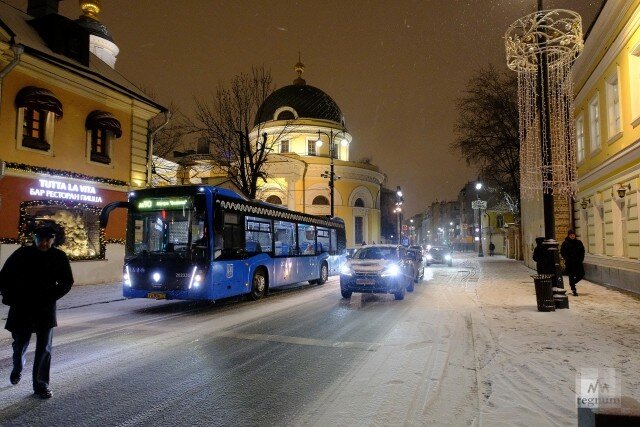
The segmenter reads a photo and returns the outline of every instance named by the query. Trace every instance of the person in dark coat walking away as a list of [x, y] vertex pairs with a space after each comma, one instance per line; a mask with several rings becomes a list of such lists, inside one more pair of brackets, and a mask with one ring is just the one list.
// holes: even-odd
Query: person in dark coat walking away
[[53, 329], [57, 325], [56, 310], [56, 301], [69, 292], [73, 283], [72, 271], [66, 254], [60, 249], [53, 247], [56, 236], [55, 230], [47, 226], [41, 226], [35, 229], [34, 245], [19, 248], [8, 258], [0, 273], [0, 289], [3, 299], [3, 303], [10, 306], [5, 328], [11, 332], [13, 340], [13, 369], [10, 375], [10, 382], [15, 385], [20, 381], [23, 368], [26, 362], [25, 356], [32, 334], [36, 333], [36, 348], [33, 369], [33, 384], [34, 394], [44, 399], [52, 397], [49, 382]]
[[543, 267], [544, 251], [543, 243], [545, 239], [544, 237], [538, 237], [534, 240], [536, 241], [536, 246], [534, 249], [532, 258], [536, 263], [536, 270], [538, 274], [542, 274]]
[[495, 248], [495, 244], [492, 242], [490, 242], [489, 247], [489, 255], [492, 256], [494, 255]]
[[576, 237], [574, 230], [569, 230], [567, 236], [561, 246], [561, 254], [564, 260], [565, 260], [566, 272], [569, 278], [569, 283], [574, 296], [578, 296], [576, 288], [576, 284], [584, 277], [585, 273], [583, 265], [585, 251], [583, 243], [578, 239]]

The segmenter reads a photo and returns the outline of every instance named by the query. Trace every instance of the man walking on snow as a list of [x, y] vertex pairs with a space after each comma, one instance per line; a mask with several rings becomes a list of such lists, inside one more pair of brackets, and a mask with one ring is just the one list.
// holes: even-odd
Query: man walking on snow
[[569, 230], [567, 236], [561, 246], [561, 254], [564, 260], [565, 260], [566, 272], [569, 277], [569, 283], [574, 296], [578, 296], [576, 288], [576, 284], [584, 277], [585, 273], [583, 265], [585, 251], [583, 243], [578, 239], [576, 237], [574, 230]]

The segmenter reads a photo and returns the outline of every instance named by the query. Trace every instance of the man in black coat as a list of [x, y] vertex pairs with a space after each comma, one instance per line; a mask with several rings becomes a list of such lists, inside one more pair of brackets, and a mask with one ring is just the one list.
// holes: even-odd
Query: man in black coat
[[583, 265], [585, 250], [583, 243], [578, 239], [576, 237], [574, 230], [569, 230], [567, 236], [561, 246], [561, 254], [565, 262], [566, 272], [569, 278], [569, 283], [574, 296], [578, 296], [576, 288], [576, 284], [584, 277], [585, 273]]
[[33, 382], [34, 394], [42, 398], [52, 398], [52, 393], [49, 387], [49, 375], [50, 369], [53, 327], [57, 326], [56, 309], [56, 301], [69, 292], [74, 281], [69, 261], [64, 251], [53, 247], [56, 235], [55, 231], [52, 227], [42, 226], [35, 229], [34, 245], [19, 248], [8, 258], [0, 273], [0, 288], [3, 298], [3, 303], [10, 306], [5, 328], [11, 332], [13, 340], [13, 369], [10, 375], [11, 384], [17, 384], [20, 380], [23, 367], [26, 362], [25, 356], [32, 334], [36, 333], [36, 348], [33, 369]]
[[545, 238], [543, 237], [536, 237], [535, 239], [536, 243], [536, 247], [534, 249], [532, 258], [536, 263], [536, 270], [538, 274], [543, 274], [543, 269], [545, 253], [544, 254], [545, 249], [543, 245]]

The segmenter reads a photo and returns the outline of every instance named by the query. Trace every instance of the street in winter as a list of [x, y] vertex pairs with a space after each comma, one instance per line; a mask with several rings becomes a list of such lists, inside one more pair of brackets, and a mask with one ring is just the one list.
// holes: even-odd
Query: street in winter
[[[45, 401], [33, 397], [28, 374], [16, 387], [8, 383], [11, 367], [10, 338], [6, 330], [0, 336], [2, 385], [0, 389], [0, 424], [7, 426], [40, 425], [319, 425], [550, 425], [575, 425], [577, 421], [576, 376], [583, 368], [613, 368], [622, 382], [622, 394], [640, 400], [640, 361], [636, 355], [640, 344], [640, 298], [586, 282], [580, 284], [580, 296], [570, 298], [570, 309], [538, 313], [530, 270], [518, 262], [500, 257], [477, 258], [468, 254], [457, 256], [453, 267], [435, 265], [426, 269], [425, 277], [402, 302], [389, 295], [354, 294], [350, 300], [342, 299], [336, 277], [321, 286], [302, 285], [276, 292], [257, 302], [229, 300], [217, 304], [144, 300], [122, 300], [120, 284], [76, 286], [59, 304], [59, 327], [55, 330], [51, 385], [55, 398]], [[32, 348], [27, 355], [29, 364], [33, 356]]]

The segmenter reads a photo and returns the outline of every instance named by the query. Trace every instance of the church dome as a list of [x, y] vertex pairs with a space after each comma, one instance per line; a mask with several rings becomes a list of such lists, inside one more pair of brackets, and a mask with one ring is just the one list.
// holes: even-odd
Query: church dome
[[345, 126], [343, 114], [335, 101], [323, 91], [315, 87], [306, 84], [305, 80], [300, 77], [305, 66], [301, 63], [297, 63], [295, 68], [298, 73], [298, 77], [293, 84], [278, 89], [268, 96], [259, 109], [255, 119], [255, 126], [268, 121], [277, 120], [310, 119], [319, 119], [331, 121], [339, 124], [344, 127]]

